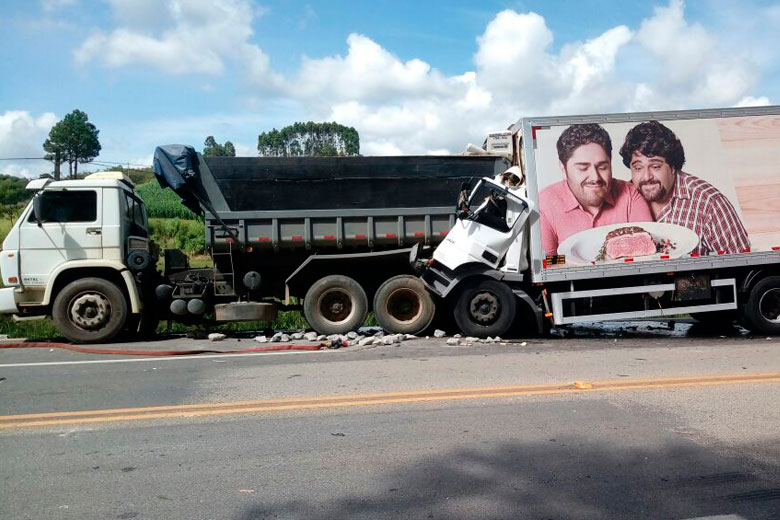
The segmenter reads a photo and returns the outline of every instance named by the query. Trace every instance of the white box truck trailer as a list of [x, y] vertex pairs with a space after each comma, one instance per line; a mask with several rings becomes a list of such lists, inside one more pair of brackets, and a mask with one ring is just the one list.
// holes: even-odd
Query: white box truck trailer
[[692, 315], [703, 322], [729, 322], [736, 319], [755, 333], [780, 334], [780, 106], [766, 107], [520, 119], [510, 130], [520, 137], [514, 158], [525, 181], [515, 188], [488, 177], [466, 192], [457, 223], [430, 258], [416, 257], [426, 287], [453, 308], [455, 320], [464, 333], [476, 336], [505, 335], [514, 322], [522, 335], [578, 322]]

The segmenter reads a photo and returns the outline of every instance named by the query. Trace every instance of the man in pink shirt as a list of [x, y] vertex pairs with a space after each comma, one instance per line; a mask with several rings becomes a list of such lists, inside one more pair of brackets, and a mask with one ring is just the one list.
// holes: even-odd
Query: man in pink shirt
[[557, 142], [559, 165], [563, 173], [564, 179], [543, 189], [539, 195], [542, 236], [542, 245], [547, 255], [556, 255], [558, 246], [568, 237], [583, 230], [605, 225], [620, 223], [654, 221], [648, 204], [630, 182], [612, 178], [611, 160], [612, 146], [608, 133], [598, 124], [577, 124], [569, 127], [562, 133]]

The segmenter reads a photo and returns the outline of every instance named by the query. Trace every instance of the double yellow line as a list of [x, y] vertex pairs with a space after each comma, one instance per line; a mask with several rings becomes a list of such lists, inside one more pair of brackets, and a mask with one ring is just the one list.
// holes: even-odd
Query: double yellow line
[[616, 380], [601, 381], [436, 390], [374, 394], [294, 398], [164, 406], [41, 413], [0, 416], [0, 430], [5, 429], [146, 420], [181, 418], [334, 408], [376, 405], [528, 396], [634, 390], [738, 384], [773, 383], [780, 382], [780, 373], [740, 374], [656, 379]]

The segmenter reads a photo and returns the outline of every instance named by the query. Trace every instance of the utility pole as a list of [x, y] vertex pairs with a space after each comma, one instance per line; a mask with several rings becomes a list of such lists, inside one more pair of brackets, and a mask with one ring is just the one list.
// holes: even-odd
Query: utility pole
[[60, 170], [61, 158], [60, 151], [56, 151], [55, 153], [54, 162], [54, 180], [56, 181], [60, 180], [60, 174], [61, 176]]

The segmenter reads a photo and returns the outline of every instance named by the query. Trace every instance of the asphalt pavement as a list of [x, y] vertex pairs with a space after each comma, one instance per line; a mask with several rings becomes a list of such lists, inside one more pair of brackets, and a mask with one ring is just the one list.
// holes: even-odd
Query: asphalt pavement
[[[753, 337], [738, 329], [717, 332], [697, 330], [687, 323], [645, 322], [615, 326], [586, 326], [571, 330], [569, 336], [487, 344], [446, 345], [444, 339], [417, 339], [396, 345], [302, 352], [282, 352], [164, 357], [79, 354], [54, 348], [0, 350], [0, 518], [318, 518], [759, 519], [780, 518], [780, 338]], [[151, 350], [213, 348], [216, 344], [185, 337], [132, 346]], [[230, 338], [218, 344], [219, 350], [237, 350], [258, 345], [244, 338]], [[50, 424], [24, 425], [18, 417]]]

